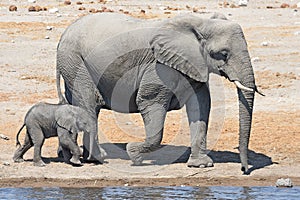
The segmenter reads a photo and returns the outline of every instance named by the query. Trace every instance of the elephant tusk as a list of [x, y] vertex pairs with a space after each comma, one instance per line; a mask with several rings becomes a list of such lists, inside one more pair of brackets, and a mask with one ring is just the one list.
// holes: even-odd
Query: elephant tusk
[[234, 81], [235, 85], [240, 89], [243, 90], [254, 92], [254, 90], [243, 85], [238, 81]]

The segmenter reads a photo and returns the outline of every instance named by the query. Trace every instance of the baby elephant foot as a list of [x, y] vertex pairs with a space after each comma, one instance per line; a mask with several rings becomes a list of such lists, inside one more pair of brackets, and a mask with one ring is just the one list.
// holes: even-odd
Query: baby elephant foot
[[141, 147], [142, 143], [136, 142], [131, 142], [133, 143], [128, 143], [126, 147], [127, 151], [128, 154], [133, 163], [134, 166], [137, 166], [142, 164], [143, 160], [142, 154], [140, 152]]
[[195, 157], [191, 156], [190, 157], [187, 164], [189, 168], [190, 167], [198, 167], [202, 168], [207, 167], [213, 167], [213, 162], [211, 158], [209, 156], [205, 155], [200, 155], [199, 157]]
[[39, 161], [34, 162], [34, 166], [40, 167], [44, 167], [47, 165], [41, 160]]

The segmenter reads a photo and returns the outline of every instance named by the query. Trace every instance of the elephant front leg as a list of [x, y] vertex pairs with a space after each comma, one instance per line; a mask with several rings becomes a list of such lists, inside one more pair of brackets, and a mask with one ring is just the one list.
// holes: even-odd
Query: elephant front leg
[[164, 107], [158, 104], [150, 106], [149, 106], [141, 112], [145, 126], [146, 136], [145, 142], [138, 142], [128, 143], [127, 147], [127, 152], [134, 165], [141, 165], [143, 160], [143, 155], [144, 153], [148, 153], [156, 150], [160, 148], [161, 140], [162, 142], [163, 128], [166, 115], [166, 111]]
[[191, 154], [187, 164], [189, 168], [190, 167], [212, 167], [213, 163], [212, 159], [206, 154], [207, 138], [207, 133], [208, 121], [210, 110], [210, 96], [209, 91], [206, 85], [203, 85], [200, 90], [200, 91], [193, 95], [188, 101], [186, 105], [187, 113], [189, 122], [191, 138]]

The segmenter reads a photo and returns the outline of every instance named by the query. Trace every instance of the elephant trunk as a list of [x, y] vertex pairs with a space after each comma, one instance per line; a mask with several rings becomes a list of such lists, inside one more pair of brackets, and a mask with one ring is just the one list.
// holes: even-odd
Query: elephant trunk
[[250, 136], [251, 127], [252, 119], [253, 107], [255, 88], [255, 83], [254, 76], [251, 64], [250, 63], [250, 67], [242, 69], [244, 70], [240, 72], [241, 77], [241, 83], [246, 89], [237, 88], [239, 101], [239, 147], [241, 163], [242, 165], [241, 169], [246, 175], [248, 172], [248, 147]]

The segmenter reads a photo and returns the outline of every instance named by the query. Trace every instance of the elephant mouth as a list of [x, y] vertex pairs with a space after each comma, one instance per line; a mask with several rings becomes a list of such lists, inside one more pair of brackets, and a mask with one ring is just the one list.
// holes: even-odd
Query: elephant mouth
[[247, 87], [243, 85], [240, 81], [236, 80], [234, 80], [230, 79], [228, 75], [221, 69], [219, 69], [219, 71], [220, 75], [224, 77], [235, 84], [237, 88], [238, 88], [244, 91], [255, 92], [256, 92], [262, 96], [266, 96], [263, 93], [258, 90], [256, 86], [253, 88], [255, 89]]

